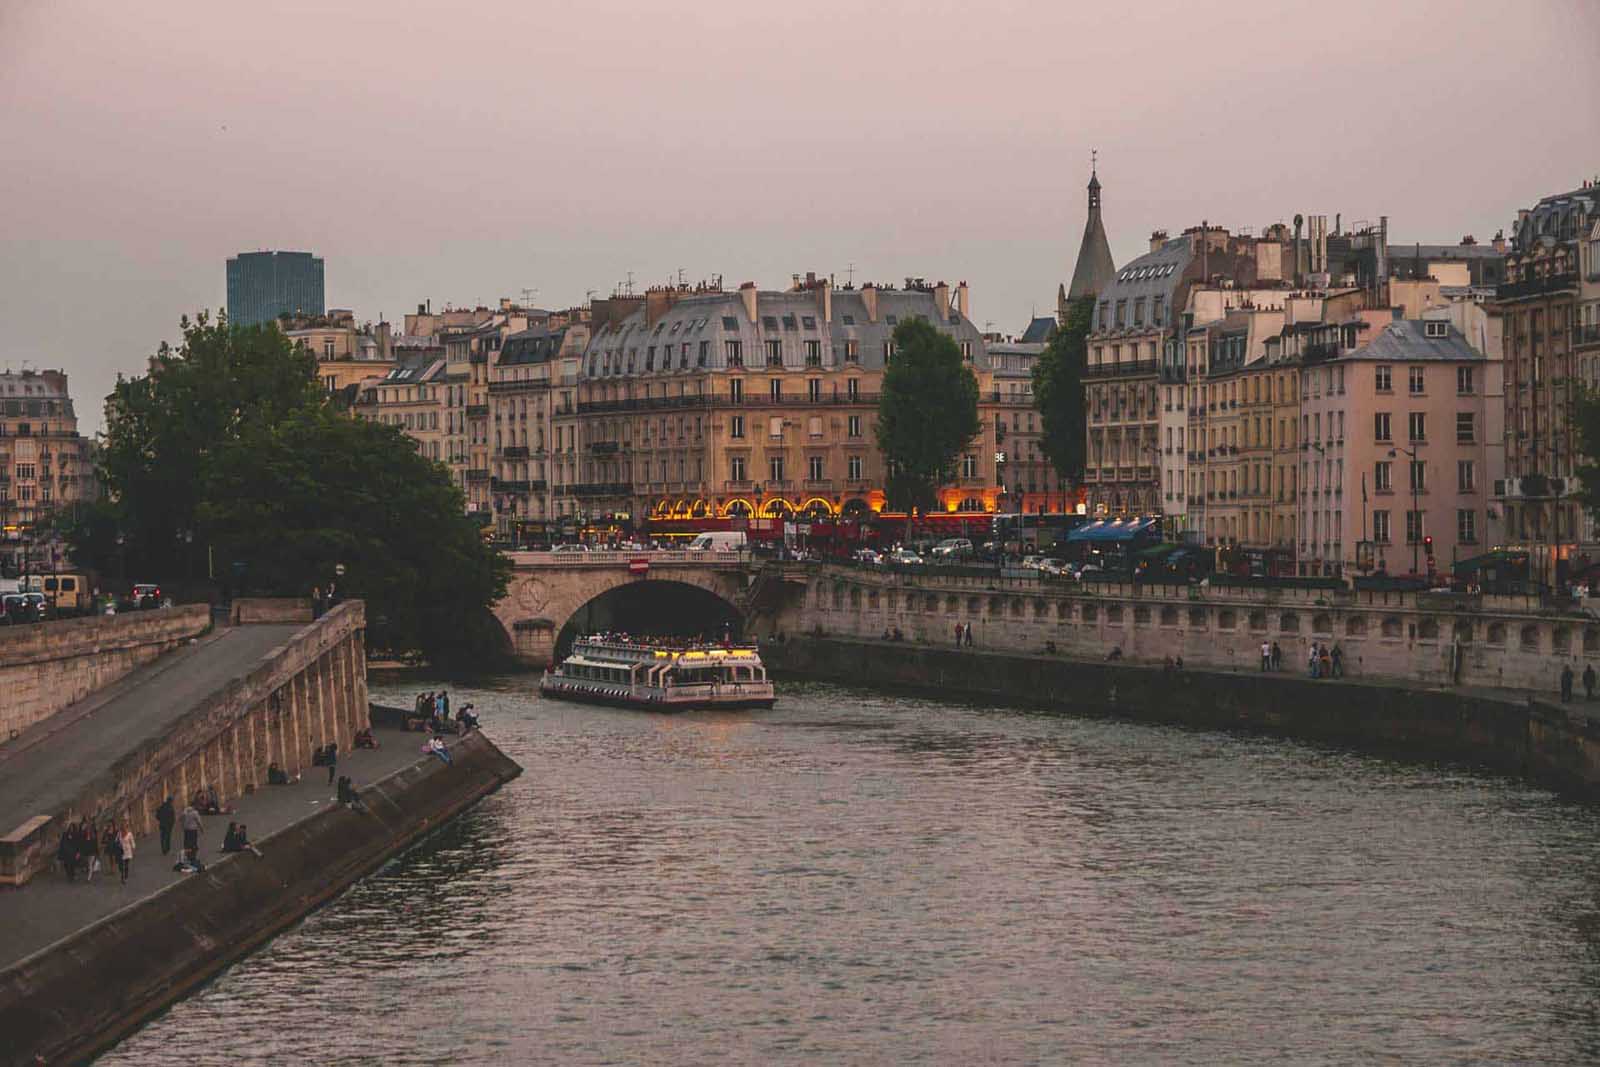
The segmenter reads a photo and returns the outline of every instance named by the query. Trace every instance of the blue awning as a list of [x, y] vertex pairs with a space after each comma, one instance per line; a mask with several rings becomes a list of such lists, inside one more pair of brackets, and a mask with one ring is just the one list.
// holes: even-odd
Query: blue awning
[[1158, 522], [1156, 518], [1148, 519], [1112, 520], [1100, 520], [1078, 528], [1069, 533], [1067, 539], [1068, 543], [1079, 542], [1130, 542], [1141, 536], [1155, 533]]

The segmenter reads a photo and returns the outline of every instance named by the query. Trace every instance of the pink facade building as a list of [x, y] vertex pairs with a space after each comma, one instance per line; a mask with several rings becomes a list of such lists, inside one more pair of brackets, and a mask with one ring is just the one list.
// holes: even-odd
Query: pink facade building
[[1328, 326], [1326, 339], [1308, 350], [1301, 380], [1302, 443], [1299, 512], [1299, 557], [1317, 574], [1356, 573], [1362, 563], [1392, 574], [1448, 572], [1452, 562], [1482, 553], [1486, 540], [1486, 396], [1499, 394], [1490, 378], [1500, 367], [1473, 349], [1453, 324], [1442, 320], [1398, 320], [1380, 324], [1362, 322]]

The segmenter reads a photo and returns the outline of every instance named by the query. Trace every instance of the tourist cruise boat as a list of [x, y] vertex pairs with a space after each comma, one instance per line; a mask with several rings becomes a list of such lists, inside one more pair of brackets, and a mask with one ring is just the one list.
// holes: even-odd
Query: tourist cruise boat
[[571, 654], [553, 670], [546, 671], [539, 682], [541, 695], [657, 711], [674, 711], [692, 708], [770, 708], [775, 700], [775, 691], [756, 648], [701, 645], [668, 648], [642, 640], [604, 635], [590, 635], [576, 639]]

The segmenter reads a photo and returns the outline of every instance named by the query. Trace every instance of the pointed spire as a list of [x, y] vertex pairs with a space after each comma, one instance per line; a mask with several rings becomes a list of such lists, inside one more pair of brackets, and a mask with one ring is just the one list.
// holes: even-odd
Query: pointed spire
[[1097, 174], [1097, 150], [1091, 154], [1091, 177], [1087, 187], [1088, 205], [1086, 224], [1076, 264], [1066, 298], [1073, 301], [1099, 292], [1116, 275], [1101, 215], [1101, 186]]

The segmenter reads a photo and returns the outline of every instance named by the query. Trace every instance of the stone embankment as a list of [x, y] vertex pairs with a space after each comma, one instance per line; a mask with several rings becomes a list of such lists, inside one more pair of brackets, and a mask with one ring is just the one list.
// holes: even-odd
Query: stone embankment
[[361, 790], [366, 811], [330, 806], [256, 842], [260, 854], [232, 854], [32, 955], [0, 974], [0, 1063], [7, 1066], [78, 1063], [99, 1052], [395, 855], [521, 773], [520, 768], [479, 732], [454, 744], [452, 766], [428, 756]]
[[133, 612], [112, 616], [92, 616], [0, 628], [0, 690], [6, 697], [0, 704], [0, 741], [18, 736], [22, 731], [208, 630], [211, 615], [206, 604], [167, 609]]
[[1360, 680], [1313, 680], [1299, 672], [1263, 673], [1256, 670], [1169, 670], [1159, 665], [1073, 660], [1057, 655], [1034, 655], [914, 643], [795, 636], [763, 647], [763, 657], [776, 673], [861, 685], [900, 687], [1048, 707], [1078, 714], [1101, 715], [1211, 729], [1241, 729], [1414, 759], [1457, 761], [1520, 777], [1552, 789], [1589, 800], [1600, 799], [1600, 727], [1575, 705], [1562, 705], [1486, 692]]

